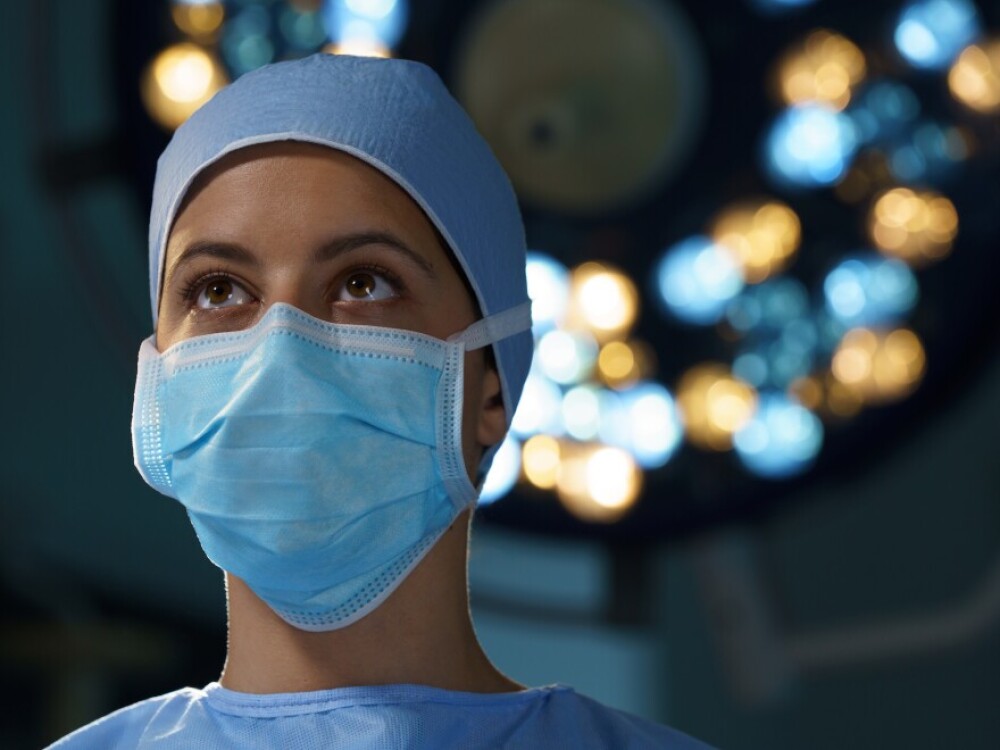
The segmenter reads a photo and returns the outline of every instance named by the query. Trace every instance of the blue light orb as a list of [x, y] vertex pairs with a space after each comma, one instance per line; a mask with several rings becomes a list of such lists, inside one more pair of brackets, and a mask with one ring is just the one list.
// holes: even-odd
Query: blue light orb
[[947, 68], [964, 48], [976, 40], [982, 30], [975, 5], [969, 0], [919, 0], [906, 6], [900, 16], [894, 34], [894, 42], [900, 54], [914, 67], [930, 70], [941, 70]]
[[243, 8], [225, 23], [220, 43], [220, 48], [224, 60], [234, 79], [271, 62], [275, 59], [276, 50], [271, 38], [272, 26], [271, 15], [265, 7], [258, 5], [250, 5]]
[[518, 437], [524, 439], [542, 433], [557, 436], [565, 433], [561, 415], [562, 390], [536, 367], [532, 367], [527, 378], [511, 424], [511, 431]]
[[683, 426], [678, 409], [670, 392], [661, 384], [650, 381], [641, 381], [623, 392], [604, 391], [595, 394], [600, 408], [600, 423], [597, 436], [601, 443], [623, 449], [631, 454], [638, 465], [645, 469], [654, 469], [665, 465], [675, 453], [683, 438]]
[[478, 505], [487, 505], [499, 499], [509, 493], [516, 483], [520, 473], [521, 463], [521, 444], [508, 433], [496, 453], [483, 485], [478, 501]]
[[330, 0], [322, 6], [323, 23], [331, 40], [338, 42], [349, 40], [359, 40], [367, 42], [378, 42], [387, 47], [394, 47], [401, 39], [406, 29], [408, 18], [408, 3], [404, 0]]
[[865, 144], [880, 144], [908, 132], [920, 113], [920, 103], [915, 93], [907, 85], [891, 80], [882, 80], [871, 83], [864, 91], [854, 98], [848, 111], [853, 123], [858, 141]]
[[732, 367], [733, 374], [757, 389], [762, 388], [768, 381], [769, 369], [766, 357], [758, 351], [746, 351], [735, 357]]
[[721, 318], [731, 300], [743, 289], [744, 282], [738, 263], [728, 251], [713, 242], [710, 238], [698, 235], [685, 239], [670, 248], [665, 252], [656, 269], [656, 278], [659, 295], [666, 309], [671, 315], [684, 322], [701, 325], [716, 323]]
[[817, 324], [807, 316], [788, 321], [781, 329], [763, 330], [752, 335], [733, 361], [733, 373], [758, 389], [772, 388], [785, 389], [795, 380], [811, 372], [820, 352], [820, 338]]
[[760, 394], [757, 409], [753, 417], [734, 437], [734, 448], [740, 460], [747, 469], [756, 475], [768, 478], [779, 479], [801, 474], [812, 466], [823, 442], [823, 427], [819, 418], [800, 404], [781, 392], [765, 391]]
[[889, 167], [893, 174], [900, 182], [908, 184], [923, 184], [947, 179], [956, 173], [956, 169], [968, 156], [968, 146], [957, 128], [929, 121], [916, 124], [909, 139], [889, 151]]
[[591, 374], [599, 352], [597, 343], [589, 334], [556, 329], [548, 332], [540, 338], [535, 350], [535, 357], [541, 372], [552, 381], [564, 385], [579, 383]]
[[772, 15], [814, 4], [818, 0], [749, 0], [749, 4], [766, 14]]
[[302, 51], [309, 51], [317, 49], [326, 41], [326, 31], [318, 12], [302, 12], [291, 6], [286, 6], [281, 12], [279, 19], [279, 26], [282, 34], [288, 46], [292, 49]]
[[787, 187], [815, 188], [833, 184], [841, 178], [849, 166], [857, 147], [855, 127], [849, 115], [817, 104], [807, 104], [788, 108], [777, 117], [766, 139], [764, 152], [766, 169], [774, 182]]
[[527, 254], [526, 268], [527, 291], [532, 303], [532, 329], [536, 337], [556, 327], [565, 317], [569, 301], [569, 271], [563, 264], [546, 254], [530, 250]]
[[906, 263], [894, 258], [887, 258], [873, 253], [846, 258], [829, 272], [824, 281], [823, 287], [827, 311], [843, 325], [849, 328], [857, 326], [880, 326], [897, 322], [911, 311], [917, 302], [919, 290], [915, 275]]
[[824, 304], [820, 303], [810, 316], [818, 337], [818, 356], [828, 357], [836, 350], [849, 327], [839, 318], [830, 312]]
[[726, 308], [726, 319], [732, 328], [742, 333], [747, 333], [753, 330], [781, 330], [789, 323], [809, 313], [809, 294], [804, 285], [794, 277], [782, 276], [745, 288]]
[[567, 433], [576, 440], [583, 442], [595, 440], [600, 432], [602, 423], [602, 411], [606, 411], [607, 402], [603, 400], [600, 389], [589, 385], [580, 385], [568, 390], [562, 399], [562, 419]]

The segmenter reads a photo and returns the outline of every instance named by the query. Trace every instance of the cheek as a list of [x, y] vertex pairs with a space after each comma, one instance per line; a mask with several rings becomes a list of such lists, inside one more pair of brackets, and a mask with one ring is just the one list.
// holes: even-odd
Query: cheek
[[482, 383], [483, 375], [482, 351], [468, 352], [465, 357], [462, 420], [462, 440], [463, 454], [470, 477], [474, 480], [482, 450], [477, 440], [478, 426], [482, 407], [483, 393]]

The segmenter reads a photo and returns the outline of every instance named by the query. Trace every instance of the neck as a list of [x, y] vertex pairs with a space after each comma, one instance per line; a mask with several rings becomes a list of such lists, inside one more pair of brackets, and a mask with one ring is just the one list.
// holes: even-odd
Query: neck
[[476, 638], [469, 611], [467, 580], [467, 549], [469, 512], [463, 513], [386, 601], [360, 620], [344, 628], [326, 632], [304, 632], [284, 622], [236, 576], [226, 573], [229, 617], [228, 654], [220, 681], [225, 688], [250, 693], [301, 692], [342, 687], [394, 684], [419, 684], [451, 690], [474, 692], [509, 692], [523, 688], [499, 672], [490, 662]]

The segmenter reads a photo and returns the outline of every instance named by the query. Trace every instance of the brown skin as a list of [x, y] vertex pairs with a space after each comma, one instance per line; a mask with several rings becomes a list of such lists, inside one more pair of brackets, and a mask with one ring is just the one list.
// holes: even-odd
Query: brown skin
[[[311, 144], [284, 142], [249, 147], [228, 155], [199, 176], [173, 226], [168, 243], [157, 333], [159, 351], [192, 336], [250, 327], [276, 302], [288, 303], [324, 321], [405, 328], [444, 339], [476, 321], [478, 313], [464, 281], [424, 213], [402, 189], [376, 169], [347, 154]], [[475, 635], [468, 609], [467, 552], [471, 512], [462, 513], [428, 554], [381, 606], [351, 626], [323, 633], [302, 632], [281, 620], [237, 577], [226, 572], [229, 624], [228, 653], [220, 681], [226, 688], [249, 693], [297, 692], [349, 686], [409, 683], [473, 692], [502, 692], [522, 689], [492, 666]], [[497, 373], [479, 350], [465, 355], [463, 453], [472, 477], [484, 449], [503, 439], [505, 422]], [[390, 234], [411, 252], [402, 252], [374, 233]], [[319, 259], [318, 249], [339, 246]], [[194, 254], [192, 246], [215, 246]]]

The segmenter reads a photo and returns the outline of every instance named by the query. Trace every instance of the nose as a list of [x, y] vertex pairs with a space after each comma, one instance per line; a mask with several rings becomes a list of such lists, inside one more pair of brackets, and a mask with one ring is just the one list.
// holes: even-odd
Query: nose
[[274, 274], [262, 300], [262, 314], [275, 304], [282, 303], [292, 306], [314, 317], [327, 321], [331, 320], [331, 307], [326, 297], [326, 291], [315, 273], [310, 274], [304, 269], [300, 271]]

